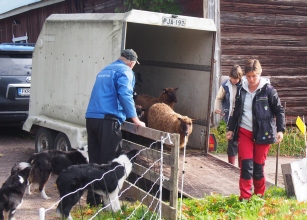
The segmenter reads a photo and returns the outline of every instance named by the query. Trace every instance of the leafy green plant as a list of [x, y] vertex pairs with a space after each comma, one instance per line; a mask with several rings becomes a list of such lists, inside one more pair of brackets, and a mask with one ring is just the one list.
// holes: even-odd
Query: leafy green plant
[[[304, 157], [306, 154], [306, 150], [304, 136], [299, 129], [295, 126], [290, 125], [286, 127], [286, 132], [285, 130], [283, 141], [280, 143], [280, 147], [278, 144], [272, 144], [269, 152], [269, 156], [275, 156], [279, 146], [279, 155], [295, 157]], [[218, 145], [217, 149], [215, 153], [226, 153], [227, 151], [226, 127], [226, 123], [222, 120], [217, 127], [212, 128], [210, 129], [210, 133], [214, 134], [216, 138]]]
[[227, 151], [227, 144], [228, 144], [225, 134], [226, 136], [226, 131], [227, 127], [226, 122], [223, 120], [221, 120], [218, 126], [210, 129], [210, 133], [215, 135], [216, 140], [218, 145], [217, 146], [216, 153], [226, 153]]
[[177, 14], [181, 14], [181, 10], [180, 9], [177, 1], [173, 0], [124, 0], [123, 5], [122, 7], [117, 7], [114, 12], [126, 12], [131, 10], [132, 9], [146, 10], [151, 11], [164, 13]]
[[[129, 202], [125, 202], [121, 207], [121, 212], [119, 211], [115, 213], [111, 211], [108, 211], [104, 210], [97, 214], [97, 216], [95, 219], [105, 220], [118, 219], [127, 219], [129, 216], [129, 219], [134, 220], [142, 219], [146, 220], [153, 219], [158, 219], [157, 215], [149, 210], [146, 206], [142, 205], [139, 201], [133, 203]], [[101, 206], [97, 207], [91, 207], [88, 205], [85, 206], [77, 205], [71, 210], [71, 214], [73, 218], [77, 220], [82, 219], [88, 219], [90, 218], [102, 208]]]
[[[306, 150], [305, 145], [304, 136], [298, 128], [293, 126], [287, 126], [286, 131], [284, 134], [284, 138], [280, 145], [280, 149], [279, 154], [285, 156], [301, 157], [306, 155]], [[278, 144], [272, 144], [270, 150], [269, 155], [276, 155]]]
[[285, 190], [277, 187], [271, 187], [266, 192], [263, 198], [253, 195], [249, 201], [244, 201], [240, 202], [237, 195], [224, 196], [218, 195], [205, 196], [203, 199], [184, 199], [182, 206], [182, 219], [195, 219], [199, 220], [204, 219], [247, 219], [251, 220], [256, 219], [305, 219], [307, 212], [307, 202], [299, 202], [294, 198], [287, 198]]

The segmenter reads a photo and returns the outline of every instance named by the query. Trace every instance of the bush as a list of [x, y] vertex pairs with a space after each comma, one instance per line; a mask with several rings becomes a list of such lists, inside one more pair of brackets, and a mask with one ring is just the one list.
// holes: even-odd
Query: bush
[[226, 130], [227, 126], [225, 121], [223, 120], [221, 120], [218, 126], [210, 129], [210, 133], [215, 135], [215, 136], [217, 143], [217, 148], [215, 153], [226, 153], [227, 151], [227, 142], [228, 144], [225, 134], [226, 136]]
[[[306, 150], [304, 136], [300, 130], [295, 126], [290, 125], [286, 127], [286, 131], [284, 135], [283, 141], [279, 144], [272, 144], [269, 152], [269, 156], [276, 156], [277, 151], [279, 146], [279, 155], [285, 156], [298, 157], [305, 157], [306, 155]], [[226, 128], [226, 124], [222, 119], [218, 126], [210, 129], [210, 133], [215, 135], [218, 144], [217, 149], [215, 153], [225, 153], [226, 155], [227, 149]]]

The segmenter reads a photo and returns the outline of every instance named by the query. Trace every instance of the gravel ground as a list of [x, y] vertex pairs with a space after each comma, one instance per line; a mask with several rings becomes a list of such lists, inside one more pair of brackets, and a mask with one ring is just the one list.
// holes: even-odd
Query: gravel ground
[[[27, 161], [30, 155], [34, 153], [34, 137], [26, 132], [21, 130], [17, 128], [10, 127], [0, 128], [0, 184], [2, 187], [2, 183], [6, 181], [10, 174], [10, 170], [16, 162], [22, 162]], [[52, 177], [48, 182], [46, 188], [46, 194], [52, 199], [48, 200], [42, 199], [38, 191], [38, 186], [34, 185], [31, 190], [33, 194], [31, 195], [24, 195], [23, 200], [22, 206], [16, 211], [15, 218], [22, 220], [39, 220], [39, 209], [43, 207], [43, 208], [47, 209], [51, 207], [59, 198], [59, 196], [55, 184], [54, 186], [55, 178], [56, 177]], [[46, 213], [46, 219], [59, 219], [54, 216], [55, 210], [55, 206], [51, 210]]]
[[[0, 186], [8, 178], [11, 169], [16, 162], [27, 161], [31, 154], [34, 153], [34, 136], [20, 129], [12, 127], [0, 127], [0, 164], [1, 162], [0, 171]], [[41, 198], [38, 191], [38, 186], [34, 185], [31, 190], [33, 194], [24, 196], [23, 203], [20, 209], [17, 210], [15, 215], [16, 219], [20, 219], [35, 220], [39, 219], [39, 209], [42, 207], [46, 209], [52, 208], [45, 214], [45, 219], [60, 219], [55, 216], [55, 210], [56, 206], [52, 207], [58, 201], [59, 197], [55, 184], [54, 185], [56, 177], [54, 175], [48, 182], [46, 189], [46, 194], [52, 199], [46, 200]], [[268, 157], [265, 169], [267, 179], [273, 183], [275, 183], [276, 157]], [[284, 184], [280, 165], [286, 163], [291, 163], [302, 158], [279, 157], [278, 162], [279, 162], [278, 169], [278, 185], [284, 188]], [[227, 160], [227, 155], [215, 155], [223, 160]]]

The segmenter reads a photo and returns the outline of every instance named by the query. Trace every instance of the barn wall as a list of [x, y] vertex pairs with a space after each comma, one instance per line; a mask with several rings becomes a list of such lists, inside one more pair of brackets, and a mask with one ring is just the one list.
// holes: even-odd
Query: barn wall
[[[16, 38], [28, 34], [28, 43], [35, 43], [38, 36], [46, 18], [50, 15], [55, 13], [59, 14], [66, 13], [113, 13], [116, 8], [120, 8], [123, 4], [124, 0], [78, 0], [70, 1], [72, 0], [67, 0], [62, 2], [29, 11], [6, 18], [0, 20], [0, 43], [8, 42], [12, 42], [13, 34]], [[182, 15], [198, 17], [203, 17], [203, 0], [176, 0], [179, 5], [182, 12]], [[14, 24], [13, 20], [18, 22], [18, 24]]]
[[[46, 18], [50, 15], [54, 13], [62, 14], [63, 13], [77, 13], [83, 11], [82, 1], [75, 0], [77, 1], [66, 1], [58, 3], [44, 7], [35, 9], [30, 11], [19, 14], [0, 20], [0, 43], [4, 43], [4, 42], [8, 43], [12, 42], [13, 33], [15, 37], [25, 36], [27, 32], [28, 38], [28, 43], [35, 43], [42, 27]], [[14, 24], [13, 21], [19, 22], [19, 24]]]
[[[87, 13], [107, 13], [114, 12], [116, 8], [121, 10], [123, 5], [124, 0], [85, 0], [84, 3], [84, 12]], [[203, 0], [176, 0], [174, 1], [178, 4], [181, 11], [181, 15], [196, 17], [203, 17]]]
[[249, 58], [254, 58], [259, 60], [262, 65], [263, 75], [271, 78], [271, 83], [277, 90], [282, 102], [286, 107], [286, 116], [289, 121], [298, 116], [307, 115], [306, 101], [307, 93], [307, 43], [306, 39], [307, 31], [307, 2], [304, 0], [295, 0], [291, 1], [285, 0], [220, 0], [221, 20], [221, 43], [222, 47], [221, 64], [221, 75], [227, 75], [230, 68], [233, 64], [238, 64], [244, 67], [244, 61]]

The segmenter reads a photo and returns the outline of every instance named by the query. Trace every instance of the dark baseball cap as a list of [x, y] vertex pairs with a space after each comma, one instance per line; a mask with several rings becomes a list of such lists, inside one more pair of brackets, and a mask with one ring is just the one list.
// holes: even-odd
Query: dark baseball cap
[[131, 61], [135, 61], [139, 64], [140, 64], [137, 60], [138, 57], [136, 53], [133, 49], [126, 49], [122, 51], [121, 56], [126, 58], [127, 59]]

